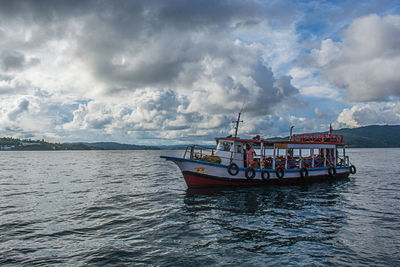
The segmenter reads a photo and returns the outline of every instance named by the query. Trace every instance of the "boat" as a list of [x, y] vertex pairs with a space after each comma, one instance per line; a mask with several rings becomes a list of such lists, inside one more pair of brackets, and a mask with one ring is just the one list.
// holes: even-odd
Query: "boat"
[[293, 126], [290, 130], [289, 140], [264, 140], [258, 135], [250, 139], [242, 139], [236, 136], [240, 120], [240, 112], [235, 129], [235, 136], [221, 137], [216, 137], [216, 148], [197, 145], [190, 145], [186, 147], [183, 157], [162, 156], [160, 157], [173, 162], [180, 168], [188, 188], [224, 186], [253, 186], [276, 185], [287, 185], [308, 182], [313, 182], [347, 178], [351, 174], [356, 174], [356, 167], [350, 162], [349, 157], [346, 153], [346, 145], [343, 141], [343, 135], [332, 134], [331, 126], [329, 133], [291, 134]]

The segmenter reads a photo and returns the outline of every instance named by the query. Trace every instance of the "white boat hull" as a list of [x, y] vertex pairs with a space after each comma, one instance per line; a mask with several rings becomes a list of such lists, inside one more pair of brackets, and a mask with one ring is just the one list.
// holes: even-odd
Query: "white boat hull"
[[[299, 169], [285, 169], [283, 175], [280, 179], [275, 170], [271, 169], [263, 170], [259, 169], [255, 169], [255, 174], [253, 178], [246, 178], [246, 168], [240, 168], [237, 174], [233, 175], [228, 172], [228, 166], [220, 164], [194, 160], [171, 157], [163, 157], [177, 164], [182, 172], [188, 187], [230, 186], [256, 185], [281, 184], [291, 184], [325, 180], [346, 178], [349, 176], [350, 172], [349, 166], [335, 167], [335, 174], [330, 173], [328, 167], [320, 168], [311, 168], [307, 169], [307, 174], [302, 176]], [[262, 171], [264, 171], [264, 178], [263, 180]], [[269, 172], [266, 176], [265, 172]]]

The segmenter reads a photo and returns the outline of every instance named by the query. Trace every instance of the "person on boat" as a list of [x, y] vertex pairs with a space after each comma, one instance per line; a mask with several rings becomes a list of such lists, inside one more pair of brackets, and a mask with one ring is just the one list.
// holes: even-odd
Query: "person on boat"
[[252, 167], [254, 168], [256, 164], [255, 160], [254, 162], [254, 157], [256, 154], [254, 150], [251, 146], [250, 144], [246, 144], [246, 159], [247, 167]]

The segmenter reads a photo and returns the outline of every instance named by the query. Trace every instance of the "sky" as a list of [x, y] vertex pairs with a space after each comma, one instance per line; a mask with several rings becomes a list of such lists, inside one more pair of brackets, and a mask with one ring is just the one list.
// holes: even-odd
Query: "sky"
[[234, 132], [232, 122], [241, 110], [243, 122], [240, 126], [239, 137], [250, 137], [258, 134], [264, 137], [287, 136], [292, 125], [295, 133], [327, 131], [331, 123], [334, 129], [371, 125], [400, 124], [400, 6], [398, 1], [262, 1], [250, 0], [186, 1], [180, 0], [112, 1], [68, 0], [0, 1], [0, 135], [21, 138], [44, 139], [55, 142], [98, 141], [112, 141], [134, 144], [161, 145], [189, 143], [207, 143], [217, 136], [226, 136]]

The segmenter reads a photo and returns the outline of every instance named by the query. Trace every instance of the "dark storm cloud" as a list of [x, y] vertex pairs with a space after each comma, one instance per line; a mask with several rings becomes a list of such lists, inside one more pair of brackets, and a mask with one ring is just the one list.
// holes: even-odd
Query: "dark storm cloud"
[[3, 19], [12, 19], [16, 17], [37, 23], [44, 22], [48, 22], [78, 15], [86, 13], [97, 1], [90, 1], [68, 0], [63, 1], [43, 0], [37, 0], [33, 1], [29, 0], [21, 0], [17, 1], [11, 0], [0, 0], [0, 13]]
[[[187, 77], [196, 78], [196, 72], [204, 71], [199, 64], [206, 57], [221, 58], [227, 61], [232, 61], [232, 53], [248, 53], [243, 49], [239, 50], [227, 42], [233, 29], [259, 23], [265, 19], [262, 15], [275, 13], [263, 6], [257, 1], [185, 1], [181, 0], [155, 1], [40, 1], [2, 1], [1, 15], [10, 18], [17, 17], [27, 23], [36, 23], [41, 24], [42, 32], [35, 32], [32, 42], [46, 41], [52, 35], [60, 34], [74, 38], [78, 43], [76, 51], [77, 57], [86, 63], [94, 76], [107, 84], [108, 91], [129, 90], [145, 86], [176, 86], [188, 81]], [[74, 32], [75, 29], [62, 28], [67, 21], [73, 21], [83, 27], [81, 32]], [[23, 58], [14, 58], [15, 65], [21, 62]]]
[[[124, 2], [102, 2], [85, 22], [85, 35], [80, 37], [79, 56], [88, 60], [94, 75], [105, 82], [115, 84], [109, 89], [131, 89], [148, 85], [162, 86], [169, 85], [190, 65], [195, 65], [206, 56], [229, 58], [229, 53], [235, 52], [225, 45], [222, 40], [229, 39], [229, 33], [237, 23], [254, 23], [260, 15], [255, 5], [248, 6], [239, 1], [189, 1], [148, 1], [136, 3]], [[194, 67], [194, 71], [203, 71], [199, 68]], [[194, 73], [183, 73], [192, 77]], [[119, 64], [119, 60], [124, 60], [123, 64]]]
[[41, 61], [39, 59], [35, 58], [29, 59], [31, 60], [26, 60], [25, 55], [17, 51], [7, 50], [5, 50], [0, 52], [0, 66], [3, 71], [14, 70], [20, 70], [26, 67], [32, 66], [37, 64]]
[[23, 66], [25, 62], [25, 58], [24, 55], [18, 52], [14, 51], [3, 51], [0, 55], [0, 60], [2, 69], [6, 71], [10, 69], [21, 69]]
[[213, 26], [220, 28], [225, 26], [229, 26], [243, 24], [252, 24], [261, 21], [262, 8], [257, 1], [227, 1], [223, 0], [219, 1], [206, 0], [198, 1], [170, 0], [160, 1], [156, 0], [138, 1], [124, 1], [120, 0], [112, 1], [90, 0], [66, 0], [62, 1], [44, 0], [27, 1], [0, 0], [1, 7], [0, 12], [3, 18], [13, 18], [18, 17], [21, 19], [33, 21], [37, 23], [61, 20], [76, 17], [88, 15], [94, 15], [122, 33], [134, 33], [138, 28], [150, 26], [148, 29], [154, 33], [159, 28], [170, 27], [190, 29]]
[[193, 1], [178, 0], [174, 1], [163, 1], [159, 11], [159, 20], [180, 28], [189, 29], [207, 26], [207, 27], [214, 26], [218, 28], [225, 26], [229, 27], [244, 24], [253, 24], [261, 21], [261, 11], [260, 7], [256, 2], [232, 1]]

